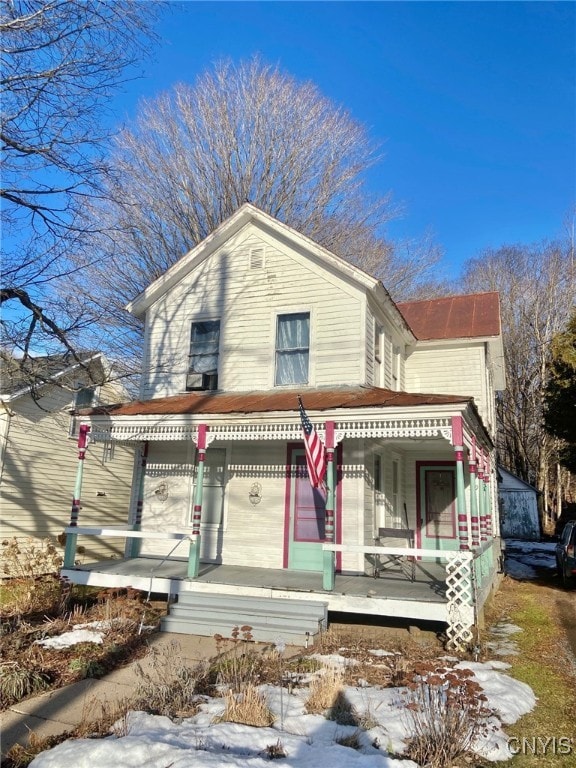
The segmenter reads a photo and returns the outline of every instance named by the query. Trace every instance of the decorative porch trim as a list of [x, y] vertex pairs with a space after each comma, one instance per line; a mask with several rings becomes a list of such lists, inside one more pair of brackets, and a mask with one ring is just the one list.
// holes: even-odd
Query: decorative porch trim
[[[450, 416], [429, 418], [338, 421], [335, 436], [336, 444], [347, 438], [409, 438], [440, 437], [450, 442], [452, 438], [452, 428]], [[197, 442], [198, 426], [187, 424], [152, 424], [133, 425], [113, 424], [107, 428], [102, 428], [94, 421], [92, 428], [91, 437], [93, 441], [110, 441], [130, 443], [148, 440], [155, 441], [191, 440]], [[301, 422], [257, 424], [252, 423], [230, 424], [208, 424], [210, 440], [228, 441], [256, 441], [269, 440], [292, 441], [301, 439]], [[324, 423], [317, 425], [318, 434], [324, 439]]]

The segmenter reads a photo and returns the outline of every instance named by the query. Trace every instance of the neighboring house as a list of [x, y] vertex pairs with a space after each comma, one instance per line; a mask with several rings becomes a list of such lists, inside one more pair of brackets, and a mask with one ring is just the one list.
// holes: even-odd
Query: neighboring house
[[540, 521], [538, 507], [538, 493], [537, 489], [503, 467], [498, 466], [498, 491], [501, 534], [503, 538], [538, 541], [541, 537]]
[[[2, 377], [0, 399], [0, 543], [17, 538], [24, 558], [26, 548], [47, 538], [62, 542], [64, 529], [69, 523], [77, 466], [78, 420], [74, 412], [79, 408], [127, 398], [126, 388], [111, 379], [107, 360], [100, 354], [81, 355], [81, 365], [67, 355], [36, 357], [28, 365], [29, 375], [25, 376], [11, 356], [2, 352]], [[82, 514], [85, 522], [120, 524], [125, 521], [125, 509], [129, 503], [134, 457], [134, 448], [104, 442], [89, 448], [86, 459], [87, 475], [82, 503]], [[86, 550], [77, 553], [83, 561], [119, 553], [117, 539], [87, 540], [82, 542]], [[7, 573], [11, 562], [3, 558], [3, 573]]]
[[[248, 618], [258, 638], [270, 637], [287, 617], [279, 615], [298, 603], [301, 625], [308, 610], [339, 611], [446, 623], [452, 644], [467, 643], [495, 579], [500, 553], [494, 466], [495, 390], [505, 387], [498, 294], [488, 293], [395, 305], [381, 282], [247, 203], [129, 304], [128, 310], [145, 322], [143, 376], [139, 401], [84, 412], [93, 440], [139, 446], [141, 460], [134, 477], [132, 505], [124, 510], [128, 527], [116, 534], [128, 537], [125, 562], [74, 567], [73, 535], [63, 573], [74, 582], [138, 588], [176, 594], [179, 601], [165, 627], [211, 635]], [[297, 395], [327, 447], [327, 492], [312, 488], [307, 473]], [[91, 535], [83, 515], [71, 532], [81, 542]], [[187, 603], [195, 618], [190, 624]]]

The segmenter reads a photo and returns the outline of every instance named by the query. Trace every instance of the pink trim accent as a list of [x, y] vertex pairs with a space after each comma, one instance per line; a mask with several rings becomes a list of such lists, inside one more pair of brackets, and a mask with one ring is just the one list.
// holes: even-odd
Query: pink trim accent
[[199, 450], [206, 450], [206, 436], [208, 429], [206, 424], [203, 423], [198, 425], [198, 439], [197, 446]]
[[[422, 508], [421, 498], [422, 494], [422, 483], [421, 479], [422, 469], [427, 468], [434, 469], [440, 467], [450, 467], [455, 470], [455, 461], [430, 461], [420, 460], [416, 462], [416, 548], [422, 549], [422, 534], [426, 527], [424, 520], [424, 512]], [[453, 520], [453, 535], [451, 539], [457, 539], [455, 529], [455, 520]], [[421, 556], [416, 559], [420, 560]]]
[[452, 442], [453, 446], [464, 446], [464, 437], [463, 420], [461, 416], [452, 416]]
[[455, 450], [455, 457], [457, 462], [462, 462], [463, 464], [464, 457], [464, 453], [462, 448], [458, 446]]
[[91, 428], [87, 425], [84, 424], [80, 425], [77, 445], [79, 449], [86, 449], [88, 440], [88, 434]]
[[[287, 569], [289, 560], [290, 528], [291, 477], [291, 467], [293, 463], [292, 457], [295, 450], [302, 450], [302, 443], [287, 443], [287, 459], [285, 467], [284, 518], [284, 527], [282, 567]], [[335, 448], [336, 460], [336, 492], [335, 517], [334, 521], [335, 525], [335, 543], [342, 544], [342, 507], [343, 503], [341, 490], [342, 480], [342, 467], [343, 447], [341, 443]], [[342, 553], [336, 553], [335, 568], [337, 572], [341, 572]]]
[[325, 445], [326, 449], [334, 449], [334, 441], [335, 421], [327, 421], [325, 424], [325, 435], [326, 441]]

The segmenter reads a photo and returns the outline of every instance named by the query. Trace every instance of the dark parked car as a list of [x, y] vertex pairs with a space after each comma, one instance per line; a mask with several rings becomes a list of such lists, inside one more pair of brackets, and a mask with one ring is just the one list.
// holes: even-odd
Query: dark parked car
[[565, 525], [556, 548], [556, 559], [558, 572], [562, 580], [564, 587], [576, 584], [576, 520], [572, 520]]

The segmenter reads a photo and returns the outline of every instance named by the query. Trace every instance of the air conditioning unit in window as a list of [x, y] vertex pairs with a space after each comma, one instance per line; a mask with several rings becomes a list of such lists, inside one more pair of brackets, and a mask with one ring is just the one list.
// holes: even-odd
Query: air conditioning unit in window
[[217, 385], [218, 379], [217, 374], [195, 373], [191, 373], [187, 374], [186, 383], [186, 391], [212, 391], [217, 389]]

